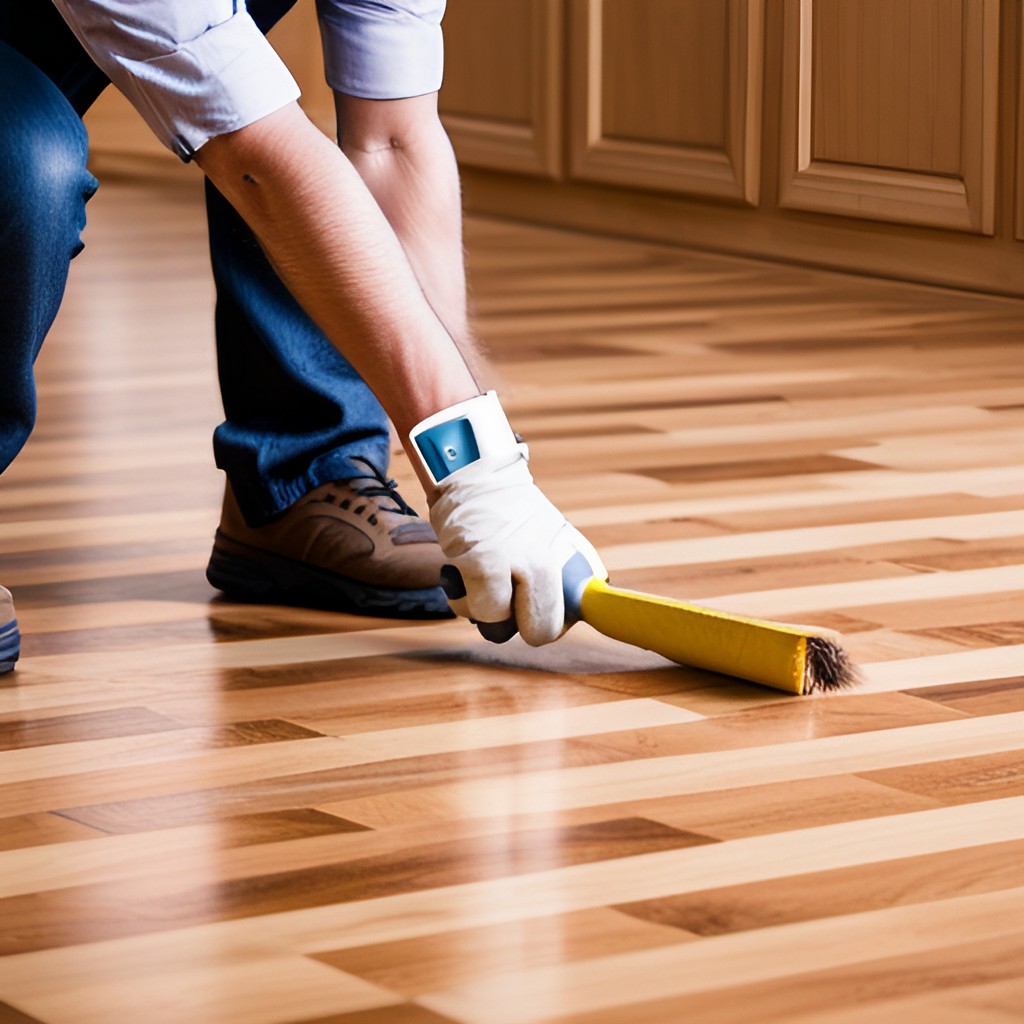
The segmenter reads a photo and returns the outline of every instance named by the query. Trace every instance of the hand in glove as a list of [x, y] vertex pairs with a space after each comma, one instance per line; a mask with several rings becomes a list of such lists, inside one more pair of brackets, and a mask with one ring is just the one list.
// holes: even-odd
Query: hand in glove
[[574, 528], [536, 486], [528, 469], [526, 446], [518, 443], [493, 391], [433, 415], [411, 431], [412, 447], [440, 491], [430, 507], [430, 519], [445, 555], [461, 576], [466, 596], [451, 599], [453, 611], [480, 624], [512, 621], [528, 644], [538, 646], [556, 640], [567, 627], [563, 591], [563, 567], [578, 553], [587, 561], [590, 576], [606, 579], [608, 573], [592, 545]]

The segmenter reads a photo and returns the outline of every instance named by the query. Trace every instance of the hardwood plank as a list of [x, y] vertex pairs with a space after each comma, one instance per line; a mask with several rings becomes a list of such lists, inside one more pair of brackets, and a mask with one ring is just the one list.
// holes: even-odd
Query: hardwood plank
[[825, 701], [805, 702], [781, 702], [721, 715], [707, 721], [682, 727], [673, 724], [635, 730], [608, 732], [593, 741], [594, 745], [630, 754], [635, 758], [643, 758], [693, 754], [703, 751], [729, 750], [816, 738], [884, 731], [890, 729], [953, 720], [958, 714], [933, 715], [914, 697], [903, 694], [888, 695], [854, 694]]
[[[59, 519], [4, 524], [4, 552], [27, 552], [45, 548], [50, 550], [77, 546], [83, 543], [139, 542], [156, 541], [169, 532], [179, 537], [209, 538], [212, 525], [209, 510], [203, 509], [198, 511], [162, 512], [134, 515], [111, 515], [92, 518], [84, 523], [73, 519]], [[59, 475], [71, 469], [71, 462], [39, 468], [46, 476]], [[76, 464], [80, 472], [86, 468]], [[169, 470], [173, 463], [163, 467]]]
[[43, 1024], [37, 1018], [31, 1017], [5, 1002], [0, 1001], [0, 1024]]
[[[877, 1020], [892, 1024], [916, 1017], [953, 1024], [966, 1020], [992, 1024], [1010, 1024], [1019, 1018], [1020, 997], [1024, 986], [1017, 978], [980, 985], [964, 985], [945, 993], [894, 999], [873, 1008]], [[836, 1009], [816, 1016], [821, 1021], [849, 1022], [855, 1019], [852, 1014]]]
[[[365, 826], [309, 807], [295, 810], [221, 818], [212, 823], [122, 835], [85, 829], [84, 833], [65, 837], [58, 856], [42, 857], [28, 848], [0, 854], [0, 896], [7, 897], [75, 887], [126, 884], [132, 879], [150, 879], [153, 896], [177, 890], [202, 874], [212, 855], [216, 855], [221, 881], [235, 881], [272, 873], [319, 867], [404, 852], [405, 847], [390, 835], [376, 835]], [[104, 842], [87, 845], [79, 841], [84, 837], [91, 840], [103, 835]], [[489, 831], [481, 828], [477, 833], [458, 831], [471, 837]], [[436, 842], [436, 834], [421, 838]]]
[[1013, 536], [1020, 531], [1020, 516], [1014, 512], [994, 512], [967, 516], [901, 520], [839, 526], [826, 526], [800, 530], [769, 530], [717, 539], [684, 540], [647, 545], [643, 543], [622, 544], [605, 549], [606, 561], [610, 569], [637, 568], [669, 564], [690, 564], [715, 561], [722, 557], [756, 557], [784, 552], [809, 552], [939, 536], [956, 540], [989, 539]]
[[944, 803], [962, 803], [1024, 793], [1024, 751], [1018, 750], [1000, 754], [988, 754], [965, 758], [951, 759], [929, 765], [916, 765], [890, 770], [864, 773], [863, 777], [881, 784], [912, 792], [925, 792]]
[[[702, 1024], [744, 1024], [750, 1019], [751, 1007], [757, 1007], [758, 1019], [770, 1022], [808, 1022], [826, 1019], [849, 1008], [873, 1021], [895, 1011], [901, 1021], [930, 1020], [985, 1022], [993, 1020], [982, 1006], [968, 1002], [973, 997], [1002, 996], [1007, 988], [1020, 992], [1021, 984], [1018, 975], [1019, 939], [1001, 938], [916, 954], [892, 956], [836, 968], [798, 973], [778, 979], [658, 1000], [632, 1003], [628, 1006], [558, 1017], [559, 1024], [619, 1024], [625, 1011], [631, 1024], [663, 1024], [678, 1020], [700, 1020]], [[918, 1003], [917, 996], [936, 997]], [[1009, 1018], [1001, 1015], [996, 1018], [1002, 1024]], [[946, 1015], [945, 1008], [953, 1008], [953, 1015]]]
[[864, 688], [876, 692], [911, 689], [924, 685], [940, 685], [959, 684], [973, 680], [1008, 677], [1018, 671], [1024, 657], [1024, 643], [1010, 646], [986, 648], [977, 650], [884, 662], [863, 666]]
[[912, 635], [930, 639], [937, 638], [976, 648], [986, 648], [992, 646], [1019, 646], [1024, 640], [1024, 624], [1018, 619], [999, 621], [999, 610], [992, 614], [975, 612], [973, 618], [983, 617], [986, 621], [980, 622], [969, 622], [965, 624], [914, 628], [908, 630]]
[[288, 722], [278, 721], [262, 721], [202, 729], [180, 729], [92, 740], [84, 740], [44, 746], [33, 745], [9, 751], [0, 766], [0, 790], [38, 780], [57, 777], [68, 778], [76, 774], [94, 771], [97, 763], [106, 769], [188, 759], [194, 752], [273, 743], [299, 744], [303, 739], [324, 740], [320, 733]]
[[525, 921], [518, 921], [381, 944], [317, 953], [315, 959], [412, 998], [432, 990], [460, 985], [480, 976], [512, 969], [525, 969], [689, 941], [696, 938], [679, 928], [643, 922], [614, 910], [601, 908]]
[[52, 813], [38, 813], [0, 819], [0, 851], [17, 850], [72, 841], [98, 838], [103, 833], [82, 823], [73, 821]]
[[[1014, 752], [1020, 748], [1021, 724], [1014, 714], [903, 727], [865, 735], [859, 734], [703, 753], [674, 755], [641, 760], [628, 760], [521, 776], [504, 791], [494, 780], [469, 781], [433, 788], [424, 787], [405, 792], [400, 811], [405, 820], [436, 821], [466, 814], [466, 806], [482, 816], [505, 813], [509, 801], [518, 813], [548, 811], [642, 799], [731, 789], [757, 782], [781, 782], [865, 772], [906, 765], [928, 764], [995, 750]], [[331, 804], [343, 816], [361, 820], [358, 798]]]
[[645, 921], [680, 928], [699, 935], [717, 935], [863, 912], [945, 899], [953, 894], [964, 895], [1016, 888], [1024, 879], [1024, 843], [1010, 842], [990, 846], [887, 861], [884, 874], [874, 866], [860, 866], [778, 880], [670, 897], [634, 904], [618, 905], [616, 909]]
[[86, 930], [94, 941], [244, 917], [261, 916], [313, 906], [368, 900], [388, 894], [416, 891], [551, 870], [556, 865], [570, 865], [715, 843], [713, 839], [640, 819], [620, 819], [564, 829], [517, 833], [514, 837], [495, 836], [481, 837], [474, 843], [438, 843], [403, 855], [348, 862], [343, 874], [334, 865], [236, 880], [198, 888], [180, 882], [162, 892], [152, 880], [63, 888], [43, 893], [0, 898], [0, 914], [20, 922], [17, 935], [0, 935], [0, 955], [5, 956], [75, 944]]
[[972, 680], [964, 684], [936, 687], [925, 687], [911, 691], [912, 695], [928, 700], [932, 700], [971, 714], [986, 715], [1024, 709], [1024, 675], [1011, 678], [991, 680]]
[[[955, 493], [982, 494], [1001, 485], [1013, 488], [1012, 494], [1021, 488], [1019, 469], [1016, 465], [926, 473], [905, 473], [881, 471], [860, 475], [853, 481], [841, 474], [837, 477], [823, 476], [814, 489], [792, 491], [787, 488], [773, 488], [759, 498], [760, 511], [783, 511], [801, 509], [820, 509], [886, 501], [891, 505], [894, 499], [915, 499]], [[701, 488], [686, 487], [685, 492], [660, 492], [660, 499], [645, 503], [627, 504], [611, 502], [599, 506], [575, 508], [572, 519], [582, 528], [598, 525], [641, 521], [652, 516], [713, 516], [717, 518], [750, 512], [750, 498], [743, 495], [701, 492]]]
[[210, 950], [206, 962], [199, 959], [172, 972], [152, 968], [144, 974], [89, 981], [67, 991], [35, 992], [18, 1000], [48, 1024], [104, 1024], [110, 1020], [111, 1007], [130, 1018], [172, 1023], [182, 1019], [222, 1021], [226, 1024], [280, 1024], [293, 1019], [297, 1004], [310, 1014], [347, 1013], [394, 1004], [396, 998], [372, 985], [302, 957], [275, 955], [254, 950], [234, 963]]
[[361, 733], [358, 737], [348, 735], [349, 725], [347, 717], [308, 719], [307, 724], [321, 734], [346, 736], [346, 748], [359, 763], [395, 759], [397, 753], [406, 758], [458, 750], [471, 750], [576, 737], [588, 737], [617, 732], [622, 729], [637, 729], [648, 733], [661, 727], [698, 721], [705, 717], [697, 713], [673, 707], [655, 700], [639, 699], [564, 709], [556, 717], [549, 710], [491, 717], [476, 717], [466, 720]]
[[[898, 955], [936, 951], [940, 954], [965, 942], [991, 940], [1003, 935], [1019, 943], [1022, 931], [1010, 915], [1021, 906], [1020, 889], [1010, 893], [957, 898], [927, 907], [914, 906], [864, 912], [856, 915], [727, 935], [665, 948], [608, 956], [562, 967], [556, 972], [543, 968], [481, 979], [477, 982], [421, 997], [419, 1002], [464, 1021], [501, 1024], [563, 1017], [617, 1005], [622, 1013], [622, 991], [637, 985], [654, 999], [788, 977], [795, 982], [800, 973], [874, 961], [888, 948]], [[882, 929], [887, 941], [880, 949], [878, 938]], [[511, 998], [495, 999], [499, 991]], [[929, 927], [922, 929], [921, 922], [927, 918]]]
[[[473, 663], [445, 664], [445, 689], [438, 690], [436, 661], [388, 658], [346, 663], [342, 681], [337, 664], [259, 668], [222, 673], [217, 703], [212, 703], [189, 691], [160, 696], [150, 703], [188, 725], [208, 725], [278, 715], [294, 721], [301, 720], [320, 730], [326, 722], [344, 720], [347, 736], [379, 731], [383, 722], [392, 730], [502, 716], [530, 715], [545, 711], [561, 713], [567, 709], [627, 702], [627, 695], [591, 687], [584, 679], [508, 669], [485, 674]], [[381, 670], [394, 674], [394, 685], [382, 693], [377, 672]]]
[[901, 609], [906, 603], [999, 594], [1004, 601], [1006, 596], [1021, 589], [1020, 570], [1015, 566], [998, 566], [980, 569], [941, 573], [924, 573], [880, 579], [876, 578], [803, 587], [793, 587], [755, 593], [734, 593], [727, 597], [700, 601], [711, 607], [727, 606], [736, 613], [778, 618], [820, 608], [841, 609], [875, 609], [874, 616], [870, 611], [862, 613], [891, 623], [891, 617], [879, 613], [888, 605], [892, 610]]
[[[820, 778], [792, 780], [780, 783], [754, 784], [732, 789], [604, 805], [602, 813], [618, 813], [617, 808], [633, 807], [648, 817], [682, 828], [687, 828], [722, 839], [736, 838], [799, 830], [824, 825], [905, 813], [940, 806], [934, 798], [892, 789], [855, 776], [836, 775]], [[591, 808], [563, 812], [570, 821], [594, 813]], [[370, 822], [370, 815], [363, 814], [362, 819]]]
[[794, 475], [865, 471], [874, 468], [869, 462], [828, 455], [808, 455], [776, 459], [744, 460], [705, 463], [695, 466], [673, 466], [646, 468], [642, 471], [647, 475], [671, 483], [721, 479], [734, 480], [749, 477], [771, 477], [783, 472]]
[[16, 718], [0, 719], [0, 751], [136, 735], [145, 735], [182, 729], [181, 724], [147, 708], [128, 708], [75, 715], [34, 718]]
[[350, 1013], [334, 1014], [314, 1019], [303, 1019], [292, 1024], [458, 1024], [450, 1018], [442, 1016], [430, 1010], [408, 1003], [401, 1004]]

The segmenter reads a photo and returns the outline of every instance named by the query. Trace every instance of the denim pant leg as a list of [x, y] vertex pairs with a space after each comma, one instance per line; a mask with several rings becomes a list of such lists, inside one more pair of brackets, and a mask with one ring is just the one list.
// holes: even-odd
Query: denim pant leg
[[389, 459], [389, 426], [385, 412], [366, 384], [299, 306], [269, 264], [253, 234], [224, 198], [207, 182], [207, 206], [212, 262], [217, 290], [216, 329], [219, 376], [226, 420], [214, 432], [216, 464], [226, 472], [245, 518], [254, 526], [266, 521], [311, 490], [329, 481], [367, 475], [363, 459], [385, 473]]
[[[213, 435], [216, 464], [225, 470], [246, 519], [254, 526], [270, 519], [307, 492], [329, 481], [366, 474], [366, 467], [351, 460], [367, 460], [383, 474], [389, 462], [389, 429], [386, 415], [365, 383], [302, 311], [268, 263], [251, 232], [222, 196], [207, 182], [207, 207], [212, 261], [217, 292], [216, 329], [219, 378], [226, 419]], [[264, 33], [293, 6], [295, 0], [249, 0], [246, 8]]]
[[36, 406], [33, 364], [60, 305], [67, 279], [69, 262], [83, 247], [79, 236], [85, 222], [85, 204], [98, 184], [86, 168], [87, 136], [80, 118], [58, 87], [19, 52], [0, 41], [0, 209], [0, 460], [0, 472], [4, 471], [26, 442], [35, 420]]

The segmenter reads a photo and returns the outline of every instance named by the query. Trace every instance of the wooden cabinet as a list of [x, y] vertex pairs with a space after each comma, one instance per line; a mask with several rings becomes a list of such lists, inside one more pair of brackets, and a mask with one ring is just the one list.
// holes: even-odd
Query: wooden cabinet
[[992, 234], [994, 229], [999, 58], [999, 0], [786, 0], [781, 150], [780, 206]]
[[446, 54], [455, 54], [455, 73], [447, 75], [440, 102], [446, 126], [461, 160], [479, 166], [557, 178], [562, 177], [562, 90], [564, 34], [562, 0], [474, 0], [450, 6], [444, 22]]
[[[1024, 0], [448, 0], [442, 112], [461, 164], [469, 210], [711, 249], [1024, 296]], [[325, 131], [333, 131], [333, 102], [323, 80], [313, 0], [301, 0], [271, 36], [301, 83], [306, 108]], [[90, 119], [96, 147], [146, 154], [161, 151], [138, 118], [110, 89]]]
[[[1024, 295], [1024, 77], [1020, 72], [1024, 35], [1021, 0], [448, 0], [446, 83], [441, 96], [463, 171], [468, 205], [475, 210], [736, 252]], [[516, 137], [520, 148], [503, 158], [500, 141]]]
[[714, 197], [734, 198], [756, 205], [759, 189], [763, 19], [762, 0], [570, 0], [568, 83], [571, 98], [570, 171], [575, 179], [647, 187]]

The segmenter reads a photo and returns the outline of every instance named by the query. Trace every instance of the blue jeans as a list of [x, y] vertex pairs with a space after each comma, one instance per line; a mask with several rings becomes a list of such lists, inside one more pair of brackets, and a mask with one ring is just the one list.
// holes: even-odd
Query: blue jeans
[[[217, 290], [216, 327], [219, 378], [226, 420], [214, 431], [215, 462], [225, 471], [249, 525], [265, 523], [310, 490], [330, 481], [366, 475], [366, 461], [382, 473], [387, 472], [389, 437], [387, 416], [368, 387], [300, 308], [268, 264], [256, 240], [227, 202], [208, 184], [207, 209], [212, 263]], [[28, 439], [37, 409], [32, 366], [61, 302], [71, 261], [81, 250], [86, 203], [98, 184], [86, 168], [87, 138], [81, 117], [107, 84], [49, 2], [4, 0], [0, 14], [0, 263], [0, 472], [6, 469]], [[292, 6], [294, 0], [250, 0], [249, 9], [265, 31]]]

